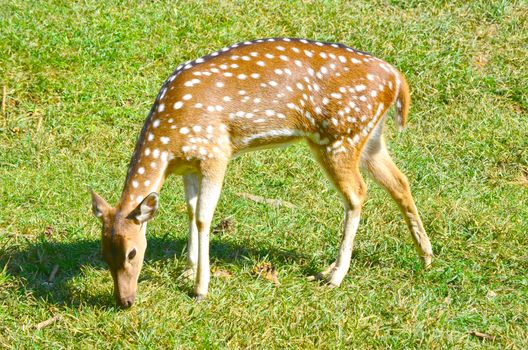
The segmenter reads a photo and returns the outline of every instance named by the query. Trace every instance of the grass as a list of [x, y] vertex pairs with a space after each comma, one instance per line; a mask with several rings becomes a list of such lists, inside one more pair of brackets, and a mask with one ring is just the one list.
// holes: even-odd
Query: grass
[[[0, 1], [0, 84], [6, 87], [5, 109], [0, 120], [0, 348], [376, 348], [385, 349], [434, 348], [523, 349], [528, 345], [528, 69], [528, 7], [525, 1], [321, 1], [167, 2], [87, 1], [79, 2]], [[149, 226], [149, 244], [137, 305], [126, 312], [115, 307], [111, 294], [111, 278], [99, 257], [99, 222], [90, 215], [89, 185], [113, 203], [117, 201], [137, 134], [162, 83], [177, 64], [239, 41], [272, 36], [304, 37], [345, 43], [393, 63], [406, 74], [412, 90], [413, 105], [407, 130], [398, 134], [389, 120], [387, 133], [393, 157], [408, 176], [437, 258], [429, 271], [422, 270], [400, 214], [388, 196], [371, 182], [350, 271], [341, 287], [333, 290], [304, 280], [306, 276], [327, 266], [336, 256], [342, 222], [342, 205], [303, 145], [245, 155], [232, 162], [214, 223], [229, 219], [231, 228], [212, 236], [212, 261], [214, 268], [231, 272], [231, 277], [213, 278], [209, 300], [196, 304], [190, 296], [191, 285], [177, 278], [185, 266], [186, 217], [181, 180], [170, 179], [161, 193], [162, 212]], [[298, 209], [274, 208], [237, 196], [238, 191], [291, 201]], [[279, 272], [280, 287], [252, 275], [252, 269], [262, 261], [271, 262]], [[61, 319], [40, 330], [35, 325], [58, 314]], [[54, 265], [60, 266], [54, 282], [47, 282]], [[492, 335], [492, 340], [472, 335], [472, 330]]]

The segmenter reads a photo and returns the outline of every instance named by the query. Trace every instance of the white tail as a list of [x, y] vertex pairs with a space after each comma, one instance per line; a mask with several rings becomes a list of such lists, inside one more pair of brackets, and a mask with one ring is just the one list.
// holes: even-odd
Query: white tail
[[[304, 139], [338, 191], [342, 194], [346, 210], [344, 235], [336, 262], [322, 276], [332, 285], [339, 286], [349, 267], [353, 243], [366, 190], [359, 171], [360, 164], [386, 189], [401, 208], [419, 254], [429, 266], [433, 251], [415, 206], [406, 178], [389, 158], [382, 135], [383, 119], [389, 107], [396, 103], [396, 121], [401, 128], [405, 125], [410, 102], [408, 86], [402, 74], [384, 61], [341, 44], [325, 43], [300, 39], [279, 38], [258, 40], [236, 44], [199, 59], [180, 65], [164, 84], [143, 127], [130, 166], [122, 196], [116, 208], [106, 208], [104, 247], [121, 247], [123, 257], [133, 248], [144, 253], [139, 231], [145, 229], [141, 217], [151, 218], [158, 201], [149, 194], [159, 191], [166, 176], [172, 173], [183, 175], [190, 220], [189, 249], [190, 275], [196, 276], [196, 295], [207, 295], [209, 278], [209, 230], [228, 162], [233, 157], [243, 152]], [[125, 237], [126, 245], [115, 235]], [[114, 265], [115, 258], [108, 256]]]

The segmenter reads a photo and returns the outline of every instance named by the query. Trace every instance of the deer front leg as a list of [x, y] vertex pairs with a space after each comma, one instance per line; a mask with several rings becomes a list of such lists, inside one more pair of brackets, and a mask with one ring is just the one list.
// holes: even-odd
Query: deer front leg
[[195, 280], [196, 276], [198, 261], [198, 231], [196, 223], [196, 213], [198, 196], [199, 186], [199, 176], [196, 174], [188, 174], [183, 176], [184, 187], [185, 191], [185, 198], [187, 205], [187, 209], [189, 221], [187, 255], [187, 269], [183, 272], [183, 277]]
[[225, 164], [215, 164], [202, 170], [202, 177], [199, 191], [197, 217], [196, 221], [198, 232], [198, 265], [195, 286], [195, 293], [198, 300], [202, 299], [207, 295], [210, 277], [209, 254], [209, 236], [211, 223], [213, 216], [221, 191], [225, 170]]

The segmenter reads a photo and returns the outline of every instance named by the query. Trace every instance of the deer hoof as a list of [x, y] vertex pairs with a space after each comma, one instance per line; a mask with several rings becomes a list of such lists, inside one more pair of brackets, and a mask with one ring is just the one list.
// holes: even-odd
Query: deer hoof
[[326, 269], [319, 273], [314, 275], [308, 276], [307, 279], [309, 281], [323, 281], [328, 279], [329, 281], [328, 277], [331, 276], [331, 275], [334, 270], [336, 264], [334, 261], [333, 263], [329, 265]]
[[422, 259], [423, 264], [425, 269], [429, 269], [431, 267], [432, 261], [432, 255], [427, 255], [429, 256], [423, 256]]
[[326, 285], [329, 289], [333, 289], [339, 287], [339, 284], [336, 284], [332, 282], [328, 281], [326, 284]]
[[206, 295], [204, 294], [197, 294], [196, 296], [195, 294], [194, 300], [197, 302], [202, 302], [206, 300]]

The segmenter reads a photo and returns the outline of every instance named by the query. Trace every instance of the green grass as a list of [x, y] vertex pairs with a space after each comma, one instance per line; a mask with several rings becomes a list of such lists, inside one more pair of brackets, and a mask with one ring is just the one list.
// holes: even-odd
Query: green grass
[[[0, 84], [7, 87], [6, 111], [0, 117], [0, 348], [358, 348], [405, 349], [409, 348], [522, 349], [528, 345], [528, 5], [525, 1], [348, 1], [140, 2], [85, 1], [67, 5], [62, 1], [0, 1]], [[118, 199], [137, 134], [163, 81], [178, 64], [239, 41], [272, 36], [300, 37], [345, 43], [391, 62], [406, 74], [412, 91], [413, 104], [407, 130], [398, 134], [389, 120], [387, 134], [394, 159], [408, 176], [437, 258], [429, 271], [422, 270], [403, 221], [392, 200], [369, 180], [369, 195], [363, 213], [350, 272], [340, 288], [331, 290], [304, 278], [328, 265], [336, 256], [343, 219], [340, 201], [303, 145], [245, 155], [231, 163], [214, 224], [229, 218], [232, 228], [212, 237], [212, 263], [215, 268], [232, 272], [232, 277], [212, 279], [210, 298], [198, 304], [190, 297], [191, 285], [177, 278], [185, 268], [186, 213], [181, 182], [178, 178], [169, 179], [161, 194], [161, 213], [149, 226], [149, 246], [136, 306], [126, 311], [116, 308], [111, 294], [111, 277], [100, 260], [99, 245], [100, 223], [90, 215], [89, 185], [113, 203]], [[237, 196], [238, 191], [294, 202], [298, 209], [268, 207]], [[280, 287], [252, 275], [252, 268], [264, 260], [273, 263], [279, 271]], [[57, 314], [62, 319], [38, 331], [35, 325]], [[471, 331], [491, 334], [495, 340], [478, 339]], [[60, 268], [52, 284], [47, 279], [54, 265]]]

